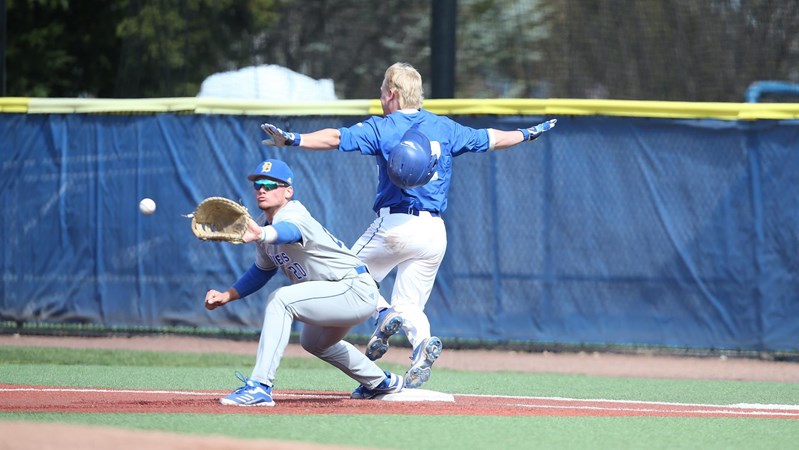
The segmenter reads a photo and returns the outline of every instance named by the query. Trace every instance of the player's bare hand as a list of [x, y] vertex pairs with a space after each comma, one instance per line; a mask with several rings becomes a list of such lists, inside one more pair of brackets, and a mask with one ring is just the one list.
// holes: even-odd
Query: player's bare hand
[[263, 228], [259, 225], [251, 218], [247, 218], [247, 228], [244, 233], [242, 237], [243, 242], [248, 243], [260, 240], [262, 236], [263, 232]]
[[213, 310], [225, 304], [230, 301], [230, 296], [228, 292], [221, 292], [214, 290], [209, 290], [206, 295], [205, 300], [205, 307], [209, 310]]
[[247, 227], [242, 236], [242, 241], [245, 243], [256, 242], [274, 243], [278, 237], [276, 229], [270, 225], [262, 227], [251, 218], [247, 218]]

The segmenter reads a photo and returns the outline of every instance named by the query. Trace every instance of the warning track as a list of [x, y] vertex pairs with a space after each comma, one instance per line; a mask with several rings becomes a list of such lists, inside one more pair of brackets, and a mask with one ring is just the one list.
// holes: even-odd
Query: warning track
[[626, 417], [643, 416], [666, 417], [725, 417], [799, 420], [799, 405], [779, 405], [745, 404], [721, 405], [586, 399], [510, 396], [468, 395], [454, 394], [455, 402], [406, 402], [350, 399], [348, 392], [282, 391], [274, 393], [276, 407], [233, 407], [220, 405], [217, 400], [229, 391], [190, 391], [84, 388], [0, 385], [0, 412], [116, 413], [276, 414], [389, 414], [446, 415], [597, 417]]

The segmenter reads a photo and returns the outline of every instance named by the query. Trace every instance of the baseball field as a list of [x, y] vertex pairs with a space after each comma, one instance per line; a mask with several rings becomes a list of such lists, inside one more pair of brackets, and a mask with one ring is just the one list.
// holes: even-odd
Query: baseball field
[[[2, 335], [0, 343], [0, 449], [83, 448], [147, 449], [204, 448], [281, 448], [288, 449], [403, 448], [459, 449], [506, 448], [609, 449], [628, 448], [777, 449], [794, 448], [799, 440], [799, 367], [798, 363], [739, 358], [697, 358], [599, 353], [535, 353], [453, 350], [443, 352], [425, 389], [453, 394], [455, 402], [398, 402], [348, 399], [354, 383], [342, 373], [291, 345], [279, 370], [273, 409], [219, 406], [218, 399], [240, 385], [233, 372], [250, 373], [257, 342], [167, 336], [100, 338], [45, 337]], [[393, 348], [380, 363], [385, 369], [404, 372], [408, 348]]]

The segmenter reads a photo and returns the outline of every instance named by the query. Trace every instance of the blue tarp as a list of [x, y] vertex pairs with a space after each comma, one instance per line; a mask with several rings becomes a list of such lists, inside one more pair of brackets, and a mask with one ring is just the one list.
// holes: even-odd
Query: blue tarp
[[[445, 338], [585, 344], [646, 345], [749, 350], [799, 350], [799, 120], [736, 121], [593, 117], [559, 117], [558, 127], [537, 141], [490, 154], [469, 154], [456, 158], [449, 208], [444, 214], [450, 243], [427, 309], [435, 334]], [[356, 124], [358, 117], [269, 117], [187, 114], [1, 114], [0, 122], [2, 178], [0, 320], [62, 322], [151, 327], [178, 325], [232, 329], [260, 329], [267, 292], [286, 282], [280, 275], [257, 294], [210, 313], [202, 307], [207, 289], [225, 290], [254, 260], [254, 247], [198, 241], [191, 233], [186, 215], [206, 196], [223, 196], [242, 201], [253, 211], [257, 210], [246, 174], [263, 158], [282, 158], [292, 166], [297, 179], [297, 196], [325, 226], [351, 245], [374, 218], [371, 208], [376, 180], [373, 160], [362, 155], [263, 147], [259, 123], [270, 122], [298, 132]], [[537, 123], [543, 117], [463, 116], [454, 119], [471, 126], [510, 129]], [[138, 213], [138, 201], [146, 196], [155, 199], [159, 209], [150, 217]], [[353, 332], [369, 334], [372, 326], [364, 323]], [[389, 277], [381, 287], [387, 297], [393, 282]]]

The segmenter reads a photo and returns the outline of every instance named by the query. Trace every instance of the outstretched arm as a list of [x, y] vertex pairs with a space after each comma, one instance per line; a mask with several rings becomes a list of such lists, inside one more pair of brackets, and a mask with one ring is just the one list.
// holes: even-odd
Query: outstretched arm
[[299, 146], [306, 149], [313, 150], [328, 150], [337, 149], [340, 143], [340, 132], [338, 129], [328, 128], [309, 133], [300, 134], [286, 132], [271, 124], [265, 123], [260, 126], [268, 137], [261, 143], [271, 146]]
[[341, 137], [339, 129], [330, 128], [315, 131], [315, 132], [302, 134], [301, 147], [312, 150], [330, 150], [339, 148]]
[[509, 131], [490, 129], [489, 133], [493, 132], [494, 138], [494, 149], [498, 150], [507, 148], [518, 144], [525, 141], [531, 141], [536, 139], [542, 134], [555, 126], [557, 119], [552, 119], [529, 128], [525, 128]]

